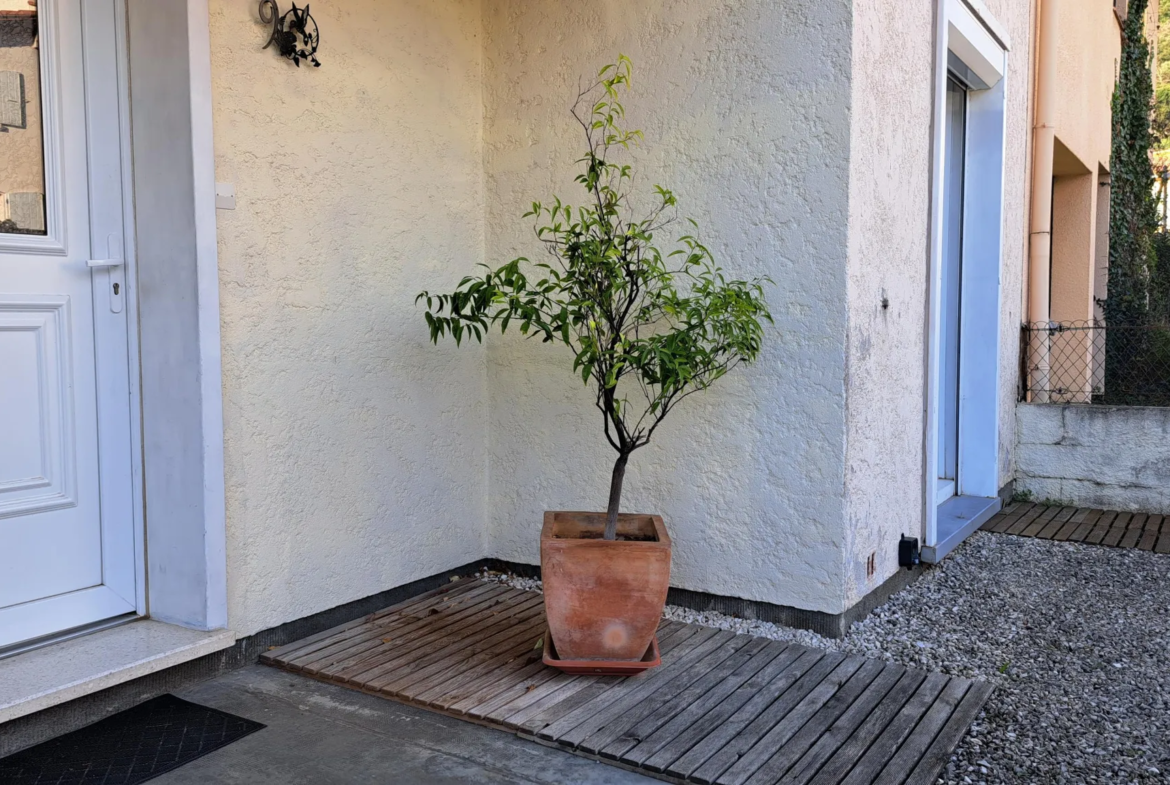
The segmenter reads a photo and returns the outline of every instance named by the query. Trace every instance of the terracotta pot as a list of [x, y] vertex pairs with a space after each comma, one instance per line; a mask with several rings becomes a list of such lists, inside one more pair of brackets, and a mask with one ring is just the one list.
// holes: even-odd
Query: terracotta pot
[[[660, 515], [620, 514], [618, 524], [618, 541], [603, 540], [605, 513], [546, 511], [541, 537], [541, 562], [545, 605], [550, 632], [560, 659], [569, 660], [639, 661], [646, 655], [659, 623], [670, 585], [671, 541]], [[623, 535], [639, 538], [623, 540]]]

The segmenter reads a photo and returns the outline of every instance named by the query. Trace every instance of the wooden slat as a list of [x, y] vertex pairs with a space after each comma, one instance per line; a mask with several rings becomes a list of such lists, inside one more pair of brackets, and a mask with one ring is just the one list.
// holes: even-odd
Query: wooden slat
[[1119, 544], [1124, 535], [1133, 516], [1131, 512], [1120, 512], [1113, 521], [1109, 530], [1101, 541], [1105, 546], [1115, 547]]
[[[609, 711], [609, 717], [598, 715], [590, 719], [589, 724], [597, 724], [601, 720], [600, 726], [581, 740], [577, 748], [587, 752], [597, 753], [622, 738], [619, 748], [626, 749], [642, 737], [637, 733], [648, 735], [671, 719], [675, 714], [691, 705], [712, 688], [724, 682], [739, 667], [753, 658], [769, 641], [739, 634], [734, 642], [737, 647], [725, 646], [716, 656], [712, 656], [680, 673], [676, 671], [659, 687], [646, 697], [639, 699], [631, 706], [623, 706], [628, 700], [619, 701]], [[618, 758], [623, 756], [611, 753], [605, 757]], [[633, 731], [636, 726], [642, 730]]]
[[1163, 526], [1163, 515], [1149, 515], [1145, 524], [1141, 538], [1136, 547], [1145, 551], [1153, 551], [1157, 542], [1160, 530]]
[[1087, 508], [1078, 508], [1065, 524], [1052, 536], [1052, 539], [1058, 541], [1065, 541], [1071, 538], [1072, 534], [1076, 531], [1093, 511]]
[[852, 672], [853, 660], [840, 671], [837, 670], [845, 663], [845, 656], [837, 653], [829, 653], [824, 656], [808, 673], [749, 723], [693, 773], [692, 778], [699, 783], [714, 783], [767, 733], [779, 723], [827, 678], [835, 672], [838, 679]]
[[933, 785], [950, 759], [953, 752], [987, 700], [993, 689], [989, 684], [982, 682], [975, 682], [968, 691], [934, 741], [924, 754], [903, 785]]
[[995, 523], [990, 530], [999, 533], [1005, 532], [1012, 526], [1026, 516], [1030, 516], [1038, 514], [1042, 508], [1034, 503], [1029, 502], [1020, 504], [1016, 511], [1002, 519], [992, 518]]
[[1157, 543], [1154, 549], [1156, 553], [1170, 553], [1170, 516], [1165, 516], [1163, 520], [1161, 529]]
[[925, 713], [910, 735], [891, 758], [880, 776], [874, 781], [874, 785], [900, 785], [906, 777], [906, 772], [914, 767], [923, 757], [955, 710], [961, 700], [970, 688], [971, 682], [964, 679], [953, 678], [946, 685], [938, 698]]
[[1118, 513], [1115, 511], [1103, 511], [1090, 533], [1085, 537], [1084, 542], [1091, 544], [1100, 544], [1112, 525]]
[[700, 642], [690, 650], [680, 655], [676, 652], [676, 667], [670, 670], [659, 670], [642, 675], [639, 679], [622, 681], [603, 695], [599, 695], [589, 704], [559, 717], [540, 730], [538, 735], [572, 747], [603, 726], [611, 719], [634, 707], [640, 701], [647, 698], [668, 679], [690, 673], [692, 667], [701, 668], [706, 667], [712, 656], [717, 656], [724, 651], [726, 646], [747, 643], [744, 638], [728, 631], [719, 630], [715, 634]]
[[842, 785], [869, 785], [873, 783], [944, 689], [950, 680], [944, 675], [931, 673], [920, 685], [912, 698], [902, 706], [900, 710], [868, 748], [843, 779], [823, 781], [819, 775], [813, 781], [813, 785], [827, 785], [838, 782]]
[[[448, 709], [459, 713], [466, 713], [472, 717], [488, 717], [500, 721], [546, 694], [556, 691], [566, 683], [578, 678], [544, 666], [542, 662], [530, 667], [539, 669], [531, 677], [523, 676], [513, 685], [505, 686], [496, 696], [486, 692], [453, 705]], [[660, 653], [666, 656], [673, 648], [674, 638], [680, 630], [689, 629], [685, 626], [670, 621], [659, 625], [658, 634]]]
[[[484, 650], [468, 656], [464, 653], [436, 663], [431, 674], [409, 687], [409, 696], [412, 701], [443, 708], [464, 696], [463, 687], [491, 671], [497, 672], [512, 663], [524, 664], [541, 658], [540, 641], [546, 628], [545, 617], [541, 614], [529, 623], [517, 625], [518, 631], [505, 637], [495, 636], [496, 640], [484, 644]], [[403, 692], [408, 688], [399, 688], [397, 692]]]
[[445, 634], [439, 641], [440, 648], [428, 654], [403, 662], [373, 678], [359, 679], [371, 689], [395, 694], [413, 685], [422, 685], [434, 677], [442, 678], [442, 674], [450, 667], [462, 663], [477, 663], [479, 658], [499, 644], [509, 642], [517, 636], [528, 636], [531, 630], [541, 627], [543, 618], [543, 602], [527, 600], [521, 605], [491, 620], [491, 624], [472, 635], [461, 636], [458, 630]]
[[1073, 507], [1062, 507], [1058, 511], [1035, 536], [1041, 539], [1052, 539], [1058, 532], [1077, 512], [1077, 508]]
[[[702, 715], [649, 757], [638, 756], [631, 759], [650, 771], [667, 773], [678, 776], [685, 776], [707, 760], [699, 750], [699, 743], [724, 727], [724, 723], [746, 704], [770, 693], [779, 694], [818, 660], [816, 653], [800, 646], [793, 645], [740, 686], [708, 712]], [[707, 748], [712, 755], [718, 748], [710, 743]], [[743, 720], [744, 725], [756, 714]], [[760, 711], [768, 704], [761, 702]], [[689, 760], [682, 759], [689, 755]]]
[[914, 674], [899, 666], [887, 665], [882, 672], [869, 686], [866, 690], [792, 767], [779, 781], [779, 785], [806, 785], [854, 733], [860, 732], [867, 719], [873, 716], [892, 690], [902, 688], [907, 696], [912, 694], [916, 681], [912, 686], [907, 678]]
[[[664, 771], [684, 778], [691, 776], [717, 754], [769, 706], [807, 676], [818, 684], [844, 657], [840, 655], [830, 655], [820, 651], [809, 649], [746, 701], [738, 706], [731, 714], [716, 725], [687, 751]], [[727, 765], [718, 768], [720, 773]]]
[[910, 699], [917, 695], [927, 675], [921, 671], [908, 671], [857, 728], [833, 754], [815, 775], [809, 785], [835, 785], [843, 780], [858, 763], [864, 754], [903, 710]]
[[469, 645], [479, 637], [482, 632], [499, 624], [501, 612], [507, 614], [504, 618], [513, 618], [518, 614], [533, 614], [541, 612], [541, 604], [528, 598], [509, 595], [505, 597], [494, 597], [474, 609], [456, 614], [449, 619], [435, 618], [431, 626], [416, 628], [417, 636], [397, 645], [393, 639], [371, 655], [347, 666], [323, 668], [320, 672], [339, 682], [356, 684], [380, 689], [383, 685], [382, 678], [403, 675], [405, 668], [411, 672], [423, 668], [451, 649]]
[[328, 639], [335, 639], [343, 636], [347, 631], [373, 622], [380, 618], [397, 612], [403, 608], [418, 603], [427, 603], [472, 590], [480, 590], [485, 588], [482, 583], [472, 580], [465, 580], [452, 585], [440, 587], [417, 597], [409, 599], [390, 607], [282, 646], [262, 653], [258, 659], [263, 663], [282, 661], [301, 655], [312, 647]]
[[[597, 696], [604, 694], [608, 688], [621, 682], [622, 678], [600, 678], [576, 677], [578, 683], [574, 685], [570, 684], [563, 690], [536, 701], [528, 707], [508, 716], [504, 720], [505, 724], [516, 727], [527, 733], [534, 733], [556, 719]], [[675, 657], [680, 656], [714, 632], [701, 628], [689, 626], [678, 632], [673, 651]], [[565, 698], [560, 694], [566, 693]]]
[[[855, 674], [818, 710], [793, 734], [778, 745], [778, 749], [768, 743], [767, 736], [757, 747], [765, 746], [764, 753], [772, 755], [746, 780], [749, 785], [774, 785], [813, 747], [828, 730], [853, 704], [887, 668], [886, 663], [868, 659]], [[896, 682], [901, 669], [890, 667], [891, 673], [886, 677], [890, 685]]]
[[981, 526], [981, 530], [996, 532], [1000, 532], [1004, 531], [1021, 516], [1034, 506], [1030, 503], [1022, 503], [1016, 502], [1009, 505], [991, 518]]
[[1063, 508], [1057, 507], [1048, 507], [1030, 523], [1019, 532], [1022, 535], [1028, 537], [1035, 537], [1060, 513]]
[[1093, 529], [1097, 522], [1104, 513], [1104, 510], [1090, 510], [1084, 518], [1066, 539], [1071, 542], [1080, 542], [1084, 540]]
[[848, 657], [824, 680], [811, 691], [778, 722], [773, 726], [727, 770], [720, 775], [717, 781], [723, 785], [743, 785], [780, 749], [789, 744], [800, 729], [808, 723], [830, 703], [832, 699], [858, 674], [862, 674], [862, 690], [876, 676], [882, 665], [876, 661], [866, 661], [859, 657]]
[[[509, 599], [521, 596], [505, 592], [491, 591], [487, 593], [469, 593], [450, 601], [424, 605], [407, 613], [384, 617], [372, 624], [349, 631], [350, 640], [340, 640], [311, 652], [288, 659], [294, 669], [314, 673], [333, 673], [358, 664], [380, 651], [388, 650], [387, 644], [401, 636], [415, 648], [426, 645], [424, 634], [439, 634], [439, 630], [459, 625], [463, 619], [473, 618], [495, 605], [507, 603]], [[397, 649], [404, 653], [407, 649]]]
[[[275, 651], [265, 662], [394, 699], [541, 738], [546, 743], [677, 781], [772, 785], [780, 781], [802, 785], [835, 771], [832, 785], [857, 776], [855, 764], [871, 766], [873, 778], [886, 771], [924, 777], [951, 753], [985, 698], [986, 687], [967, 689], [968, 681], [908, 670], [883, 662], [670, 621], [660, 623], [658, 637], [664, 665], [633, 678], [564, 674], [543, 666], [539, 643], [546, 633], [542, 596], [501, 586], [476, 583], [420, 597]], [[1157, 535], [1160, 519], [1136, 530]]]
[[1118, 544], [1121, 548], [1132, 548], [1136, 547], [1141, 537], [1148, 515], [1143, 513], [1136, 513], [1130, 520], [1125, 533]]
[[997, 528], [997, 531], [1012, 534], [1019, 534], [1039, 516], [1045, 512], [1047, 508], [1041, 505], [1037, 504], [1019, 517], [1006, 528], [1002, 529]]
[[[703, 717], [744, 684], [775, 662], [792, 647], [778, 642], [767, 642], [736, 669], [698, 696], [693, 697], [684, 693], [679, 702], [684, 704], [682, 710], [666, 721], [651, 728], [652, 723], [644, 720], [627, 729], [621, 736], [600, 750], [602, 756], [619, 759], [637, 765], [641, 765], [672, 744], [690, 729], [701, 723], [700, 729], [708, 726]], [[800, 654], [793, 651], [786, 661], [791, 662]], [[680, 756], [680, 752], [665, 762], [669, 763]]]

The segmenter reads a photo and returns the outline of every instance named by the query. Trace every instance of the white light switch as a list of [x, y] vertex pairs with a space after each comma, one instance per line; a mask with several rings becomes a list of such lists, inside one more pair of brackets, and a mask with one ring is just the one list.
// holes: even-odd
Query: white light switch
[[217, 209], [234, 210], [236, 207], [236, 201], [234, 184], [217, 182], [215, 186], [215, 205]]

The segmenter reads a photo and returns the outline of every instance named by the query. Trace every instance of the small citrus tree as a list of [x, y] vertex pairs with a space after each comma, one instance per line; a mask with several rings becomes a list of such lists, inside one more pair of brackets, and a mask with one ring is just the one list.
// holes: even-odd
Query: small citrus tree
[[623, 55], [602, 69], [594, 83], [580, 92], [571, 111], [583, 130], [586, 147], [577, 181], [587, 193], [579, 207], [554, 199], [550, 206], [535, 201], [524, 217], [536, 221], [535, 234], [553, 260], [534, 263], [522, 257], [475, 277], [464, 278], [452, 294], [419, 293], [427, 308], [425, 316], [432, 342], [449, 335], [459, 344], [466, 336], [481, 341], [489, 328], [498, 325], [502, 333], [514, 322], [522, 334], [567, 346], [574, 354], [573, 371], [594, 388], [606, 438], [618, 455], [613, 469], [604, 538], [615, 539], [625, 469], [631, 453], [648, 443], [663, 420], [685, 397], [707, 388], [737, 365], [754, 361], [760, 352], [764, 323], [773, 321], [764, 301], [763, 278], [746, 281], [728, 279], [696, 235], [694, 221], [666, 252], [655, 244], [655, 235], [671, 224], [676, 198], [670, 190], [655, 185], [653, 206], [641, 218], [633, 217], [629, 190], [633, 173], [630, 165], [615, 162], [614, 157], [642, 139], [641, 131], [623, 129], [624, 112], [618, 89], [629, 90], [632, 63]]

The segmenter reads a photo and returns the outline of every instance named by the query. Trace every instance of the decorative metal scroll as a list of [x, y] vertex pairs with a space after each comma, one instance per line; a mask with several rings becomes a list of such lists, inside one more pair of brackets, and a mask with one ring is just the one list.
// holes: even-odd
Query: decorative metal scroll
[[263, 48], [266, 49], [275, 43], [281, 56], [290, 59], [299, 67], [301, 59], [310, 62], [316, 67], [321, 67], [316, 55], [320, 40], [320, 32], [307, 4], [302, 10], [293, 3], [290, 10], [281, 15], [276, 0], [260, 0], [259, 9], [260, 18], [263, 23], [272, 25], [272, 34]]

